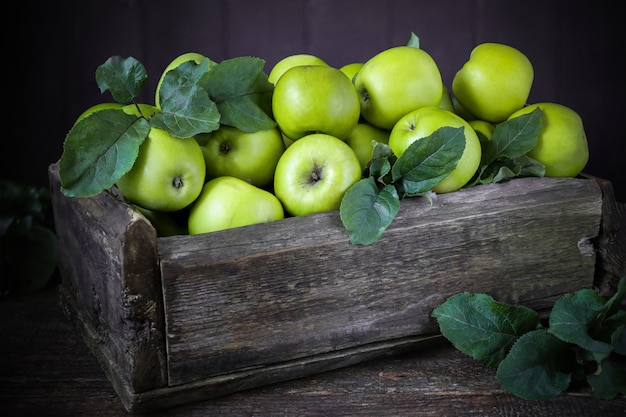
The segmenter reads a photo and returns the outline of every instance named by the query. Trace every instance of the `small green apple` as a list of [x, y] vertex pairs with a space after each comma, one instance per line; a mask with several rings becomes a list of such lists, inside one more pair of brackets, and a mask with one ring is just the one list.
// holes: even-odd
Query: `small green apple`
[[118, 180], [116, 184], [123, 196], [131, 202], [147, 209], [162, 211], [176, 211], [185, 208], [197, 198], [203, 186], [206, 174], [205, 161], [199, 144], [192, 138], [181, 139], [173, 137], [164, 130], [156, 128], [151, 128], [147, 138], [140, 146], [137, 158], [132, 168]]
[[148, 119], [161, 110], [155, 106], [149, 104], [141, 103], [136, 104], [130, 104], [122, 106], [122, 110], [126, 113], [130, 115], [134, 115]]
[[188, 232], [193, 235], [255, 224], [280, 220], [284, 218], [284, 210], [279, 200], [271, 193], [238, 178], [227, 176], [222, 176], [208, 181], [204, 186], [199, 196], [190, 208], [188, 219]]
[[295, 54], [284, 57], [275, 64], [270, 71], [268, 77], [268, 81], [274, 85], [282, 75], [289, 69], [295, 66], [308, 65], [314, 65], [329, 66], [323, 59], [315, 55], [309, 54]]
[[179, 212], [166, 212], [146, 209], [135, 204], [134, 206], [152, 225], [156, 231], [158, 237], [181, 235], [188, 234], [187, 226], [180, 223], [175, 215]]
[[290, 215], [299, 216], [335, 210], [339, 209], [340, 204], [344, 194], [349, 187], [360, 180], [362, 172], [360, 163], [355, 153], [350, 146], [343, 141], [333, 136], [325, 134], [310, 134], [296, 141], [285, 150], [277, 165], [274, 180], [274, 192]]
[[121, 109], [125, 106], [119, 103], [113, 102], [107, 102], [103, 103], [99, 103], [88, 108], [81, 113], [76, 119], [75, 124], [79, 122], [89, 116], [101, 110], [110, 109]]
[[367, 166], [368, 162], [371, 160], [373, 151], [375, 144], [373, 141], [386, 144], [388, 143], [390, 131], [378, 128], [366, 122], [360, 122], [355, 127], [346, 142], [354, 151], [358, 158], [363, 171]]
[[351, 81], [338, 69], [330, 66], [310, 65], [291, 67], [280, 78], [276, 84], [272, 98], [273, 115], [280, 129], [288, 138], [295, 140], [312, 133], [324, 133], [345, 140], [359, 120], [360, 116], [360, 105], [356, 91]]
[[454, 111], [453, 112], [462, 118], [467, 121], [477, 120], [476, 116], [473, 115], [468, 112], [462, 105], [458, 100], [457, 98], [453, 96], [452, 99], [453, 107]]
[[364, 64], [365, 63], [359, 62], [354, 62], [345, 65], [339, 68], [351, 81], [353, 81], [356, 74], [361, 69]]
[[354, 83], [360, 99], [362, 117], [367, 121], [377, 127], [390, 130], [399, 119], [410, 111], [425, 106], [437, 106], [441, 102], [443, 90], [443, 82], [438, 66], [432, 57], [424, 50], [409, 46], [399, 46], [390, 48], [381, 52], [367, 60], [357, 74]]
[[452, 84], [452, 90], [453, 94], [466, 110], [478, 119], [494, 123], [498, 123], [507, 119], [511, 114], [524, 106], [529, 96], [533, 81], [534, 73], [532, 64], [525, 54], [513, 47], [499, 43], [483, 43], [478, 45], [471, 51], [469, 59], [455, 75]]
[[489, 141], [492, 139], [494, 130], [495, 130], [495, 125], [489, 122], [481, 120], [472, 120], [468, 122], [477, 134], [481, 143], [481, 145], [483, 152], [486, 148], [488, 140]]
[[285, 148], [281, 133], [278, 128], [254, 132], [245, 132], [231, 126], [221, 125], [219, 129], [206, 135], [204, 141], [199, 141], [205, 160], [207, 172], [207, 180], [221, 176], [231, 176], [236, 177], [262, 188], [272, 183], [276, 165]]
[[513, 113], [508, 119], [511, 119], [530, 112], [537, 108], [542, 109], [542, 125], [537, 144], [527, 155], [545, 165], [545, 177], [573, 177], [579, 174], [585, 167], [589, 158], [589, 153], [587, 137], [581, 117], [576, 111], [562, 104], [546, 102], [542, 102], [529, 105]]
[[444, 85], [443, 88], [441, 100], [438, 106], [438, 107], [452, 112], [455, 113], [454, 105], [452, 99], [452, 97], [450, 93], [448, 88]]
[[473, 128], [463, 119], [450, 111], [433, 106], [423, 107], [408, 113], [397, 122], [390, 134], [389, 145], [396, 156], [400, 157], [412, 142], [428, 136], [440, 128], [448, 126], [457, 128], [463, 126], [466, 144], [463, 153], [454, 170], [432, 189], [437, 193], [445, 193], [455, 191], [464, 186], [473, 176], [479, 167], [481, 160], [481, 145], [478, 137]]
[[[155, 94], [155, 106], [160, 109], [160, 92], [161, 86], [166, 74], [170, 71], [176, 68], [182, 64], [186, 62], [192, 61], [199, 65], [204, 59], [208, 59], [205, 55], [195, 52], [188, 52], [180, 55], [173, 59], [166, 67], [162, 73], [160, 78], [157, 84]], [[215, 65], [217, 65], [216, 61], [210, 60], [209, 69]]]

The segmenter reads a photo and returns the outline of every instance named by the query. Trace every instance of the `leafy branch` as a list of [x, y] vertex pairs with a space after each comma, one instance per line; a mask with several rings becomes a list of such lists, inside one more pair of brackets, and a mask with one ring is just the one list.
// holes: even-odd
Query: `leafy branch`
[[[110, 187], [122, 176], [131, 169], [137, 157], [139, 148], [153, 127], [163, 129], [180, 140], [190, 140], [195, 136], [217, 130], [222, 123], [250, 132], [269, 129], [276, 126], [270, 112], [273, 87], [263, 71], [265, 60], [252, 57], [239, 57], [211, 65], [208, 58], [197, 64], [193, 61], [188, 61], [167, 72], [159, 90], [160, 106], [150, 115], [128, 110], [125, 106], [98, 110], [77, 121], [66, 136], [63, 153], [60, 160], [59, 173], [64, 194], [71, 197], [86, 197], [94, 195]], [[109, 92], [115, 102], [140, 109], [137, 99], [145, 87], [147, 76], [144, 66], [133, 57], [124, 58], [114, 55], [96, 69], [96, 80], [101, 93]]]
[[618, 309], [626, 293], [626, 278], [622, 278], [614, 295], [607, 301], [592, 289], [583, 289], [563, 296], [556, 301], [550, 313], [547, 328], [542, 324], [538, 313], [524, 306], [514, 306], [497, 302], [489, 295], [463, 292], [453, 295], [433, 310], [432, 316], [438, 321], [441, 333], [460, 351], [470, 356], [490, 368], [495, 368], [499, 382], [509, 392], [524, 399], [533, 400], [552, 398], [559, 395], [571, 386], [585, 383], [592, 388], [594, 398], [611, 399], [620, 394], [626, 394], [626, 373], [624, 369], [624, 358], [617, 357], [626, 355], [626, 311]]
[[[406, 197], [422, 196], [432, 200], [434, 196], [432, 189], [455, 169], [465, 149], [464, 128], [442, 127], [430, 135], [413, 142], [398, 159], [388, 145], [375, 143], [372, 157], [362, 179], [347, 190], [340, 205], [340, 217], [351, 243], [365, 245], [375, 243], [394, 220], [400, 210], [400, 200]], [[497, 125], [491, 140], [481, 137], [482, 157], [480, 166], [475, 176], [465, 187], [481, 184], [500, 182], [519, 176], [544, 176], [543, 165], [524, 155], [536, 145], [541, 127], [541, 110], [536, 108], [533, 112], [505, 121]]]

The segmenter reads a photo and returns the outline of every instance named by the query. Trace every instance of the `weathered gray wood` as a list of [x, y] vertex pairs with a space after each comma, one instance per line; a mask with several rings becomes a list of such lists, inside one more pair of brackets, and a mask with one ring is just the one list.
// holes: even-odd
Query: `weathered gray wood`
[[166, 361], [163, 318], [163, 306], [157, 267], [156, 234], [153, 227], [137, 212], [108, 193], [102, 193], [91, 198], [68, 198], [61, 195], [57, 164], [52, 164], [49, 170], [54, 214], [59, 246], [59, 268], [63, 279], [61, 293], [67, 313], [74, 319], [91, 349], [98, 358], [123, 400], [130, 394], [162, 387], [167, 383], [164, 370]]
[[370, 344], [437, 332], [437, 328], [430, 316], [432, 309], [450, 295], [460, 291], [487, 292], [502, 301], [523, 304], [536, 309], [548, 308], [562, 293], [593, 285], [596, 256], [591, 242], [599, 233], [603, 197], [599, 187], [593, 180], [524, 178], [502, 184], [482, 186], [440, 196], [433, 207], [424, 199], [405, 200], [398, 216], [378, 243], [368, 246], [351, 246], [336, 212], [298, 218], [203, 235], [159, 238], [158, 244], [164, 296], [167, 337], [169, 384], [174, 385], [190, 383], [199, 379], [258, 368]]
[[[256, 417], [298, 416], [303, 417], [419, 416], [490, 417], [611, 417], [624, 415], [626, 401], [624, 397], [609, 401], [592, 398], [583, 391], [543, 401], [526, 401], [505, 392], [499, 384], [494, 372], [444, 342], [405, 354], [386, 357], [314, 376], [245, 391], [215, 399], [199, 401], [150, 413], [151, 417], [229, 416]], [[70, 322], [64, 318], [57, 302], [57, 287], [51, 287], [41, 292], [16, 299], [0, 300], [0, 332], [2, 339], [0, 361], [0, 400], [3, 416], [108, 417], [129, 417], [97, 362], [89, 352]]]

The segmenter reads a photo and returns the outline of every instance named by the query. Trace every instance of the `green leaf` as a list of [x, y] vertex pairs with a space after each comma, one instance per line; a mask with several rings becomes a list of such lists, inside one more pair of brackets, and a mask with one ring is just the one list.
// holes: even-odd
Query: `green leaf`
[[499, 158], [514, 158], [522, 156], [536, 146], [541, 129], [542, 123], [541, 115], [542, 111], [538, 108], [531, 112], [505, 121], [496, 125], [492, 138], [486, 145], [483, 164], [487, 165]]
[[207, 83], [206, 87], [210, 98], [216, 103], [221, 116], [220, 123], [235, 127], [246, 132], [252, 132], [271, 129], [277, 126], [271, 115], [271, 102], [273, 90], [273, 84], [268, 81], [263, 69], [265, 61], [261, 59], [252, 57], [239, 57], [225, 60], [214, 66], [207, 74]]
[[140, 95], [145, 85], [147, 78], [147, 73], [143, 65], [133, 57], [123, 58], [119, 56], [112, 56], [96, 69], [96, 82], [102, 94], [108, 90], [116, 101], [123, 104], [127, 104]]
[[392, 165], [396, 159], [390, 147], [386, 144], [375, 141], [376, 142], [372, 153], [372, 157], [368, 165], [367, 172], [368, 176], [376, 178], [380, 182], [384, 184], [384, 177], [390, 173]]
[[626, 294], [626, 277], [622, 277], [618, 283], [617, 290], [613, 296], [606, 302], [606, 315], [612, 315], [617, 313]]
[[618, 333], [617, 331], [617, 336], [615, 340], [614, 341], [614, 352], [619, 355], [626, 356], [626, 327], [625, 325]]
[[119, 109], [105, 109], [92, 114], [74, 125], [66, 137], [64, 144], [64, 150], [60, 160], [59, 173], [62, 184], [62, 192], [69, 197], [85, 197], [94, 195], [110, 187], [123, 175], [131, 169], [137, 157], [139, 148], [149, 133], [151, 127], [146, 119], [130, 115]]
[[531, 309], [521, 306], [512, 306], [494, 301], [488, 294], [475, 294], [464, 292], [452, 296], [433, 310], [432, 316], [437, 319], [441, 332], [457, 349], [490, 367], [496, 367], [506, 355], [509, 349], [521, 335], [537, 328], [540, 322], [538, 314]]
[[577, 365], [575, 355], [568, 344], [542, 329], [538, 329], [527, 333], [521, 336], [513, 346], [508, 354], [500, 363], [497, 370], [497, 377], [501, 385], [512, 394], [527, 400], [537, 400], [554, 398], [569, 387], [572, 375]]
[[209, 59], [204, 59], [200, 64], [190, 61], [185, 62], [174, 69], [167, 72], [164, 77], [159, 91], [161, 111], [150, 120], [151, 125], [168, 131], [172, 136], [180, 138], [188, 138], [203, 133], [209, 133], [219, 128], [220, 122], [220, 114], [216, 105], [209, 97], [207, 92], [202, 85], [209, 70], [210, 63]]
[[545, 166], [538, 161], [531, 158], [526, 155], [523, 155], [518, 157], [497, 159], [483, 169], [480, 173], [478, 182], [483, 184], [494, 183], [500, 183], [517, 177], [526, 176], [532, 176], [543, 177], [545, 173]]
[[464, 128], [442, 127], [426, 137], [414, 141], [397, 160], [392, 167], [392, 180], [399, 185], [402, 192], [410, 196], [419, 194], [429, 191], [436, 185], [449, 175], [451, 171], [455, 169], [457, 164], [463, 153], [465, 146]]
[[596, 355], [600, 358], [606, 357], [614, 349], [609, 341], [598, 340], [593, 337], [600, 331], [601, 320], [606, 309], [604, 298], [591, 289], [582, 289], [572, 293], [561, 296], [555, 303], [549, 317], [549, 332], [565, 342], [572, 343]]
[[361, 244], [365, 245], [373, 243], [378, 239], [392, 222], [400, 209], [400, 201], [394, 186], [388, 185], [379, 189], [374, 178], [370, 177], [360, 180], [349, 188], [342, 199], [340, 207], [340, 217], [349, 236], [351, 244]]
[[407, 46], [413, 47], [418, 49], [420, 48], [420, 44], [419, 37], [413, 32], [411, 32], [410, 38], [407, 44]]
[[593, 390], [592, 394], [594, 398], [610, 400], [621, 394], [626, 394], [626, 374], [623, 363], [610, 357], [600, 363], [595, 373], [587, 377], [587, 381]]

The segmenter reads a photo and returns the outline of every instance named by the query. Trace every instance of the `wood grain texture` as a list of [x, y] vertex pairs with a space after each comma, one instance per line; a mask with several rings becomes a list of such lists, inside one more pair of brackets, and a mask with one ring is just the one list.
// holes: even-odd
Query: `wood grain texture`
[[[542, 401], [525, 401], [503, 391], [493, 372], [443, 342], [432, 346], [400, 355], [384, 357], [345, 368], [291, 381], [245, 391], [211, 400], [204, 400], [151, 413], [152, 417], [228, 416], [241, 417], [269, 417], [388, 416], [409, 417], [444, 416], [467, 417], [620, 417], [626, 414], [626, 398], [608, 401], [591, 399], [585, 392], [577, 392]], [[18, 417], [44, 416], [49, 417], [125, 417], [129, 416], [97, 361], [90, 353], [71, 321], [65, 318], [59, 305], [57, 287], [51, 287], [39, 293], [14, 299], [0, 300], [0, 332], [2, 339], [0, 346], [0, 408], [5, 416]]]
[[424, 199], [406, 199], [398, 216], [378, 243], [368, 246], [350, 245], [336, 212], [298, 218], [203, 235], [159, 238], [159, 247], [166, 320], [169, 380], [172, 385], [327, 353], [344, 351], [347, 358], [351, 349], [364, 345], [435, 333], [438, 328], [429, 313], [448, 296], [460, 291], [487, 292], [502, 301], [523, 304], [536, 309], [548, 308], [562, 293], [593, 285], [595, 254], [591, 241], [599, 232], [602, 204], [600, 188], [593, 180], [527, 178], [496, 185], [482, 186], [440, 196], [433, 207]]
[[166, 383], [164, 375], [165, 354], [162, 298], [159, 284], [155, 242], [156, 234], [152, 226], [137, 212], [105, 192], [91, 198], [68, 198], [61, 195], [57, 163], [50, 166], [50, 178], [55, 224], [57, 232], [59, 251], [59, 268], [63, 281], [62, 293], [68, 315], [73, 317], [83, 332], [86, 342], [100, 359], [107, 373], [120, 392], [138, 392], [162, 386]]

